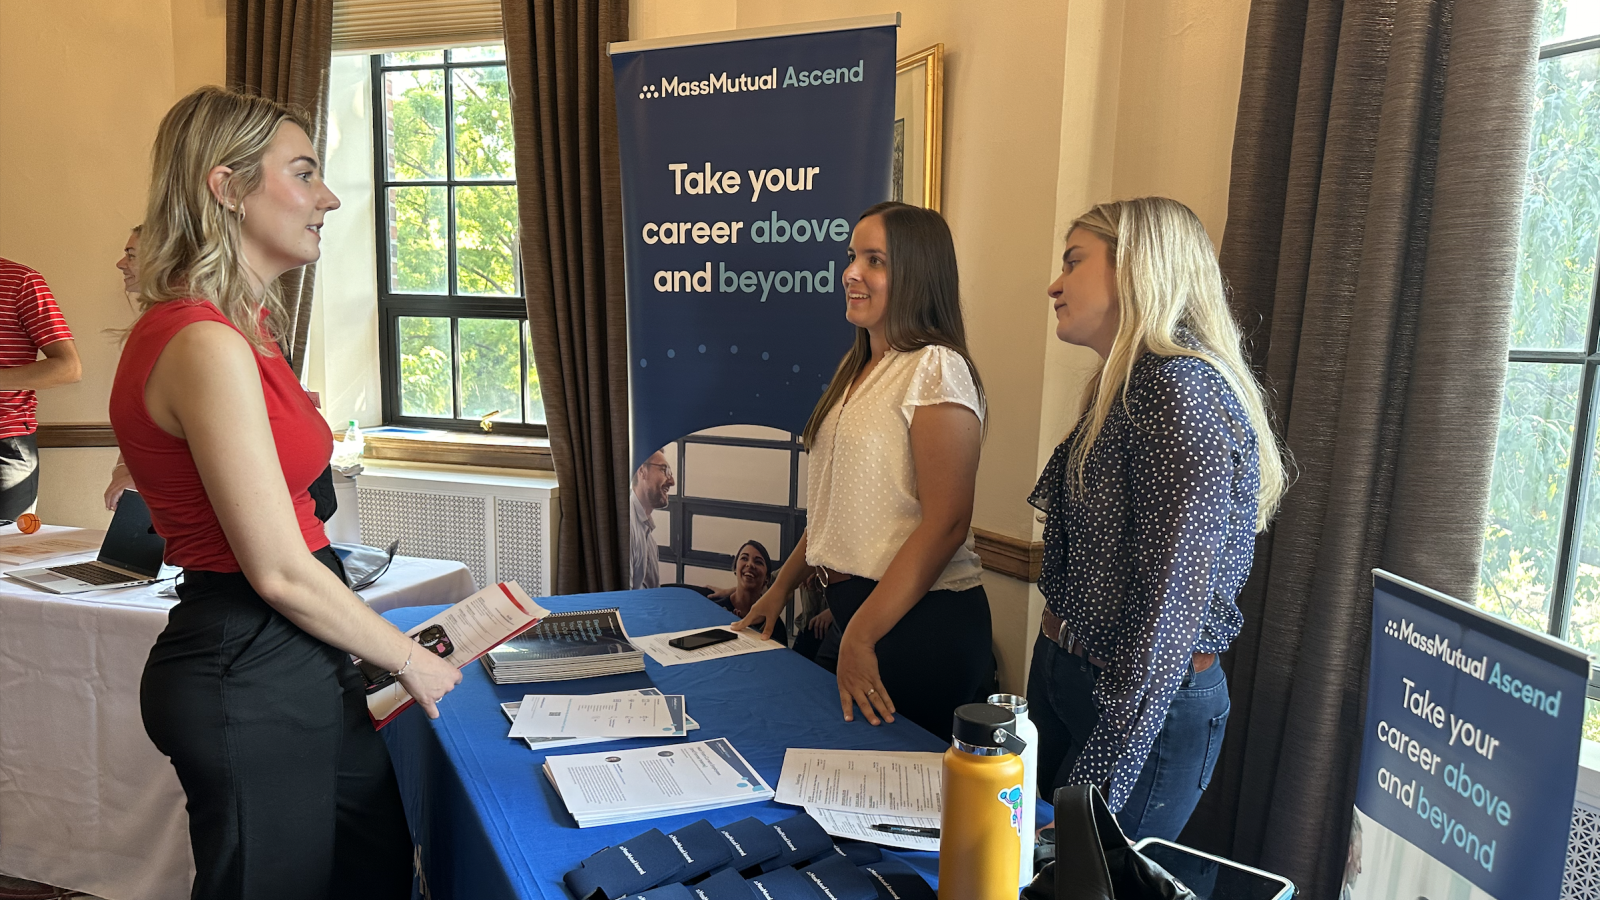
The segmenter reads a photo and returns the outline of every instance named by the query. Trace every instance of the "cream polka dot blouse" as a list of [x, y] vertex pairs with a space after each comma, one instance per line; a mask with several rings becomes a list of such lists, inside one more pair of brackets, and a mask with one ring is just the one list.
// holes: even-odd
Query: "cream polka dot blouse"
[[[889, 351], [848, 397], [835, 405], [820, 424], [808, 457], [807, 512], [807, 564], [877, 580], [881, 578], [898, 550], [923, 519], [908, 432], [918, 406], [956, 403], [971, 409], [982, 420], [984, 411], [966, 361], [956, 351], [940, 346], [928, 346], [912, 351]], [[981, 584], [981, 564], [970, 532], [933, 585], [931, 590], [964, 590]]]
[[1069, 775], [1072, 784], [1110, 784], [1109, 806], [1120, 809], [1140, 774], [1194, 653], [1223, 653], [1240, 632], [1243, 620], [1235, 601], [1253, 562], [1259, 483], [1258, 443], [1244, 410], [1220, 372], [1203, 358], [1146, 354], [1134, 364], [1125, 398], [1114, 403], [1087, 460], [1081, 497], [1069, 488], [1067, 463], [1077, 430], [1055, 450], [1028, 502], [1046, 513], [1043, 564], [1038, 584], [1050, 607], [1095, 656], [1108, 662], [1093, 690], [1100, 717]]

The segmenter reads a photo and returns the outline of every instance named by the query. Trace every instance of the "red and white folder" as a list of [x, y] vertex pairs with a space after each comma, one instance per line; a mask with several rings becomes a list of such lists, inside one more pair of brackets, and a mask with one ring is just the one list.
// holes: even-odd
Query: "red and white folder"
[[[406, 635], [413, 637], [432, 626], [442, 626], [453, 648], [446, 659], [460, 668], [471, 664], [493, 648], [537, 625], [549, 612], [531, 599], [516, 582], [503, 582], [483, 589], [409, 630]], [[415, 701], [396, 680], [367, 696], [369, 714], [376, 728], [383, 728]]]

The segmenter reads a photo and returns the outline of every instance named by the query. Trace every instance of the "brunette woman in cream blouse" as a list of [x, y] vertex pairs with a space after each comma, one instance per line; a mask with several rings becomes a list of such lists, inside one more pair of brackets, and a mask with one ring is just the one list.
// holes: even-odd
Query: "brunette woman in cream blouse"
[[836, 671], [844, 720], [853, 720], [856, 707], [875, 726], [900, 714], [936, 734], [949, 737], [955, 707], [978, 699], [992, 671], [990, 614], [970, 527], [985, 405], [981, 383], [966, 350], [954, 248], [948, 226], [937, 213], [899, 203], [883, 203], [866, 210], [854, 231], [843, 276], [847, 320], [857, 327], [856, 342], [841, 363], [803, 433], [809, 456], [808, 528], [766, 592], [736, 628], [748, 627], [765, 617], [768, 635], [787, 597], [810, 576], [825, 584], [828, 604], [843, 633]]

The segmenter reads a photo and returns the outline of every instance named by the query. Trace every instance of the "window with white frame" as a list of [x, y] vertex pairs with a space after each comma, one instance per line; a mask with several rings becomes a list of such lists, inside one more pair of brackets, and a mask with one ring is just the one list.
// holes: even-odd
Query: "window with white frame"
[[[1600, 0], [1544, 0], [1542, 40], [1528, 160], [1508, 365], [1493, 472], [1478, 595], [1478, 607], [1522, 625], [1558, 636], [1590, 651], [1600, 652], [1600, 432], [1600, 303], [1597, 299], [1596, 254], [1600, 231]], [[1600, 741], [1600, 684], [1591, 681], [1584, 730], [1586, 739]]]
[[543, 435], [545, 418], [537, 373], [534, 366], [522, 278], [510, 99], [503, 45], [381, 53], [371, 56], [379, 340], [383, 419], [390, 424], [472, 431], [491, 419], [496, 432]]

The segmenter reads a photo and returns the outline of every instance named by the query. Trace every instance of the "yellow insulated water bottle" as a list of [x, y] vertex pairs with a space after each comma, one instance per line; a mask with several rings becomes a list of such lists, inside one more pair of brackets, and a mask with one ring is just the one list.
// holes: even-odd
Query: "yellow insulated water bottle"
[[943, 900], [1015, 900], [1018, 892], [1018, 866], [1022, 835], [1024, 765], [1021, 756], [1026, 744], [1014, 734], [1015, 718], [1010, 710], [991, 704], [976, 703], [959, 706], [954, 715], [952, 747], [944, 753], [942, 773], [942, 802], [938, 896]]

